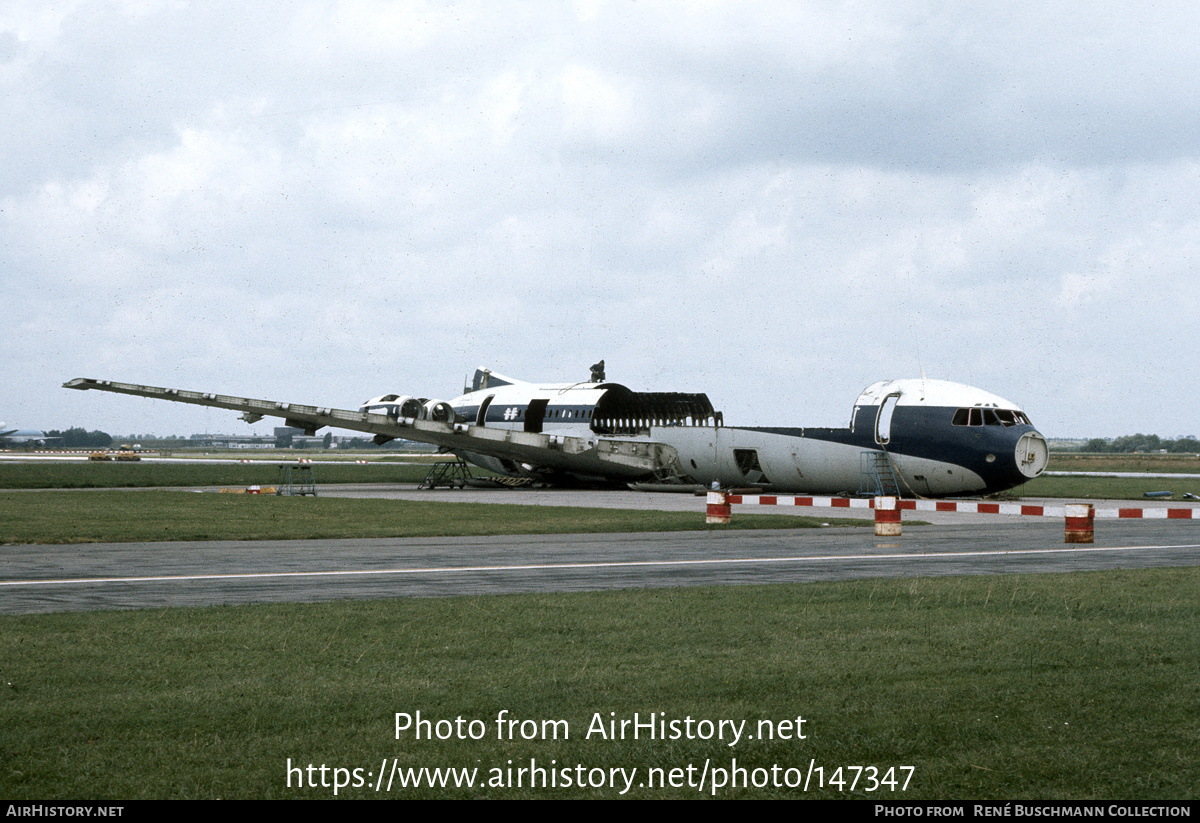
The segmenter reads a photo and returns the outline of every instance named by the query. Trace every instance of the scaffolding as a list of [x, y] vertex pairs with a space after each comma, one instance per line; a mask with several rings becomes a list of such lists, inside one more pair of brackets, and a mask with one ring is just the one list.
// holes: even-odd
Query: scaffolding
[[318, 496], [311, 464], [301, 464], [291, 465], [278, 465], [276, 495], [287, 496], [303, 496], [307, 495]]
[[440, 461], [433, 464], [423, 481], [418, 485], [418, 489], [432, 489], [442, 486], [449, 488], [463, 488], [472, 478], [469, 467], [461, 458], [455, 461]]

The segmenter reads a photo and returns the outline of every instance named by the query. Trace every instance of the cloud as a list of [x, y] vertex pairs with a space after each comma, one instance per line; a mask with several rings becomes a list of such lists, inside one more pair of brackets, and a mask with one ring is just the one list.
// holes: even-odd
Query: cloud
[[[8, 3], [0, 14], [0, 113], [17, 127], [0, 134], [0, 260], [15, 321], [0, 334], [5, 350], [31, 366], [14, 378], [6, 418], [30, 425], [125, 428], [158, 414], [162, 431], [211, 424], [211, 417], [119, 399], [111, 421], [87, 420], [93, 397], [64, 398], [59, 383], [78, 374], [347, 406], [384, 391], [454, 394], [459, 377], [481, 363], [513, 375], [557, 380], [606, 357], [612, 378], [638, 388], [706, 390], [734, 423], [842, 425], [856, 392], [876, 379], [917, 373], [972, 382], [1027, 403], [1048, 435], [1185, 430], [1190, 363], [1197, 228], [1196, 64], [1191, 5], [1039, 4], [974, 7], [937, 3], [360, 3], [315, 4]], [[1140, 358], [1154, 358], [1173, 378], [1122, 392]], [[1102, 376], [1076, 389], [1069, 375], [1082, 363]], [[1096, 406], [1096, 380], [1120, 403]]]

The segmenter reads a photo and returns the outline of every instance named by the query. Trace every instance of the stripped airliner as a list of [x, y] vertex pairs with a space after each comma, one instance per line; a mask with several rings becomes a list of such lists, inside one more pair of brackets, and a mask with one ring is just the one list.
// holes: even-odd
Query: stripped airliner
[[1018, 406], [993, 394], [966, 385], [922, 378], [878, 382], [866, 388], [855, 401], [848, 428], [728, 427], [703, 393], [637, 392], [604, 380], [602, 369], [585, 382], [554, 384], [524, 382], [480, 367], [458, 397], [446, 402], [392, 393], [374, 397], [354, 411], [82, 378], [64, 383], [66, 389], [93, 389], [242, 411], [242, 419], [252, 423], [272, 415], [310, 434], [326, 426], [371, 433], [378, 444], [398, 438], [427, 443], [494, 472], [552, 483], [622, 483], [645, 481], [666, 484], [761, 488], [769, 493], [868, 494], [932, 497], [988, 494], [1011, 489], [1041, 474], [1049, 460], [1047, 443]]

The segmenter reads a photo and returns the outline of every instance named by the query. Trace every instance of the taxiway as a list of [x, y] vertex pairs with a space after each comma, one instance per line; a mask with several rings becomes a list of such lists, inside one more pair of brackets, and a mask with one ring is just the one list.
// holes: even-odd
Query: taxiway
[[[594, 590], [635, 587], [721, 585], [968, 574], [1015, 574], [1200, 565], [1200, 520], [1098, 521], [1094, 545], [1064, 545], [1062, 520], [1056, 518], [920, 513], [930, 526], [906, 525], [901, 537], [879, 538], [867, 527], [795, 530], [274, 541], [231, 541], [7, 546], [0, 550], [0, 614], [270, 602]], [[704, 499], [681, 495], [610, 492], [417, 491], [398, 487], [368, 489], [339, 487], [321, 493], [561, 505], [592, 505], [693, 510], [702, 518]], [[831, 518], [856, 513], [829, 509], [779, 510]]]

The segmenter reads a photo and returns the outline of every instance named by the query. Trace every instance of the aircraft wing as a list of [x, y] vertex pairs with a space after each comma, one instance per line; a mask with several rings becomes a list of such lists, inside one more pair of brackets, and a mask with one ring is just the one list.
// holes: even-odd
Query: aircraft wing
[[101, 380], [75, 378], [63, 384], [64, 388], [104, 391], [226, 409], [242, 412], [242, 419], [252, 423], [267, 417], [283, 417], [285, 425], [302, 429], [310, 435], [320, 428], [328, 426], [373, 434], [381, 441], [399, 438], [436, 445], [448, 451], [473, 453], [511, 460], [537, 467], [613, 479], [633, 479], [670, 469], [678, 460], [676, 449], [665, 444], [592, 437], [587, 438], [526, 432], [478, 426], [473, 424], [392, 417], [388, 415]]

